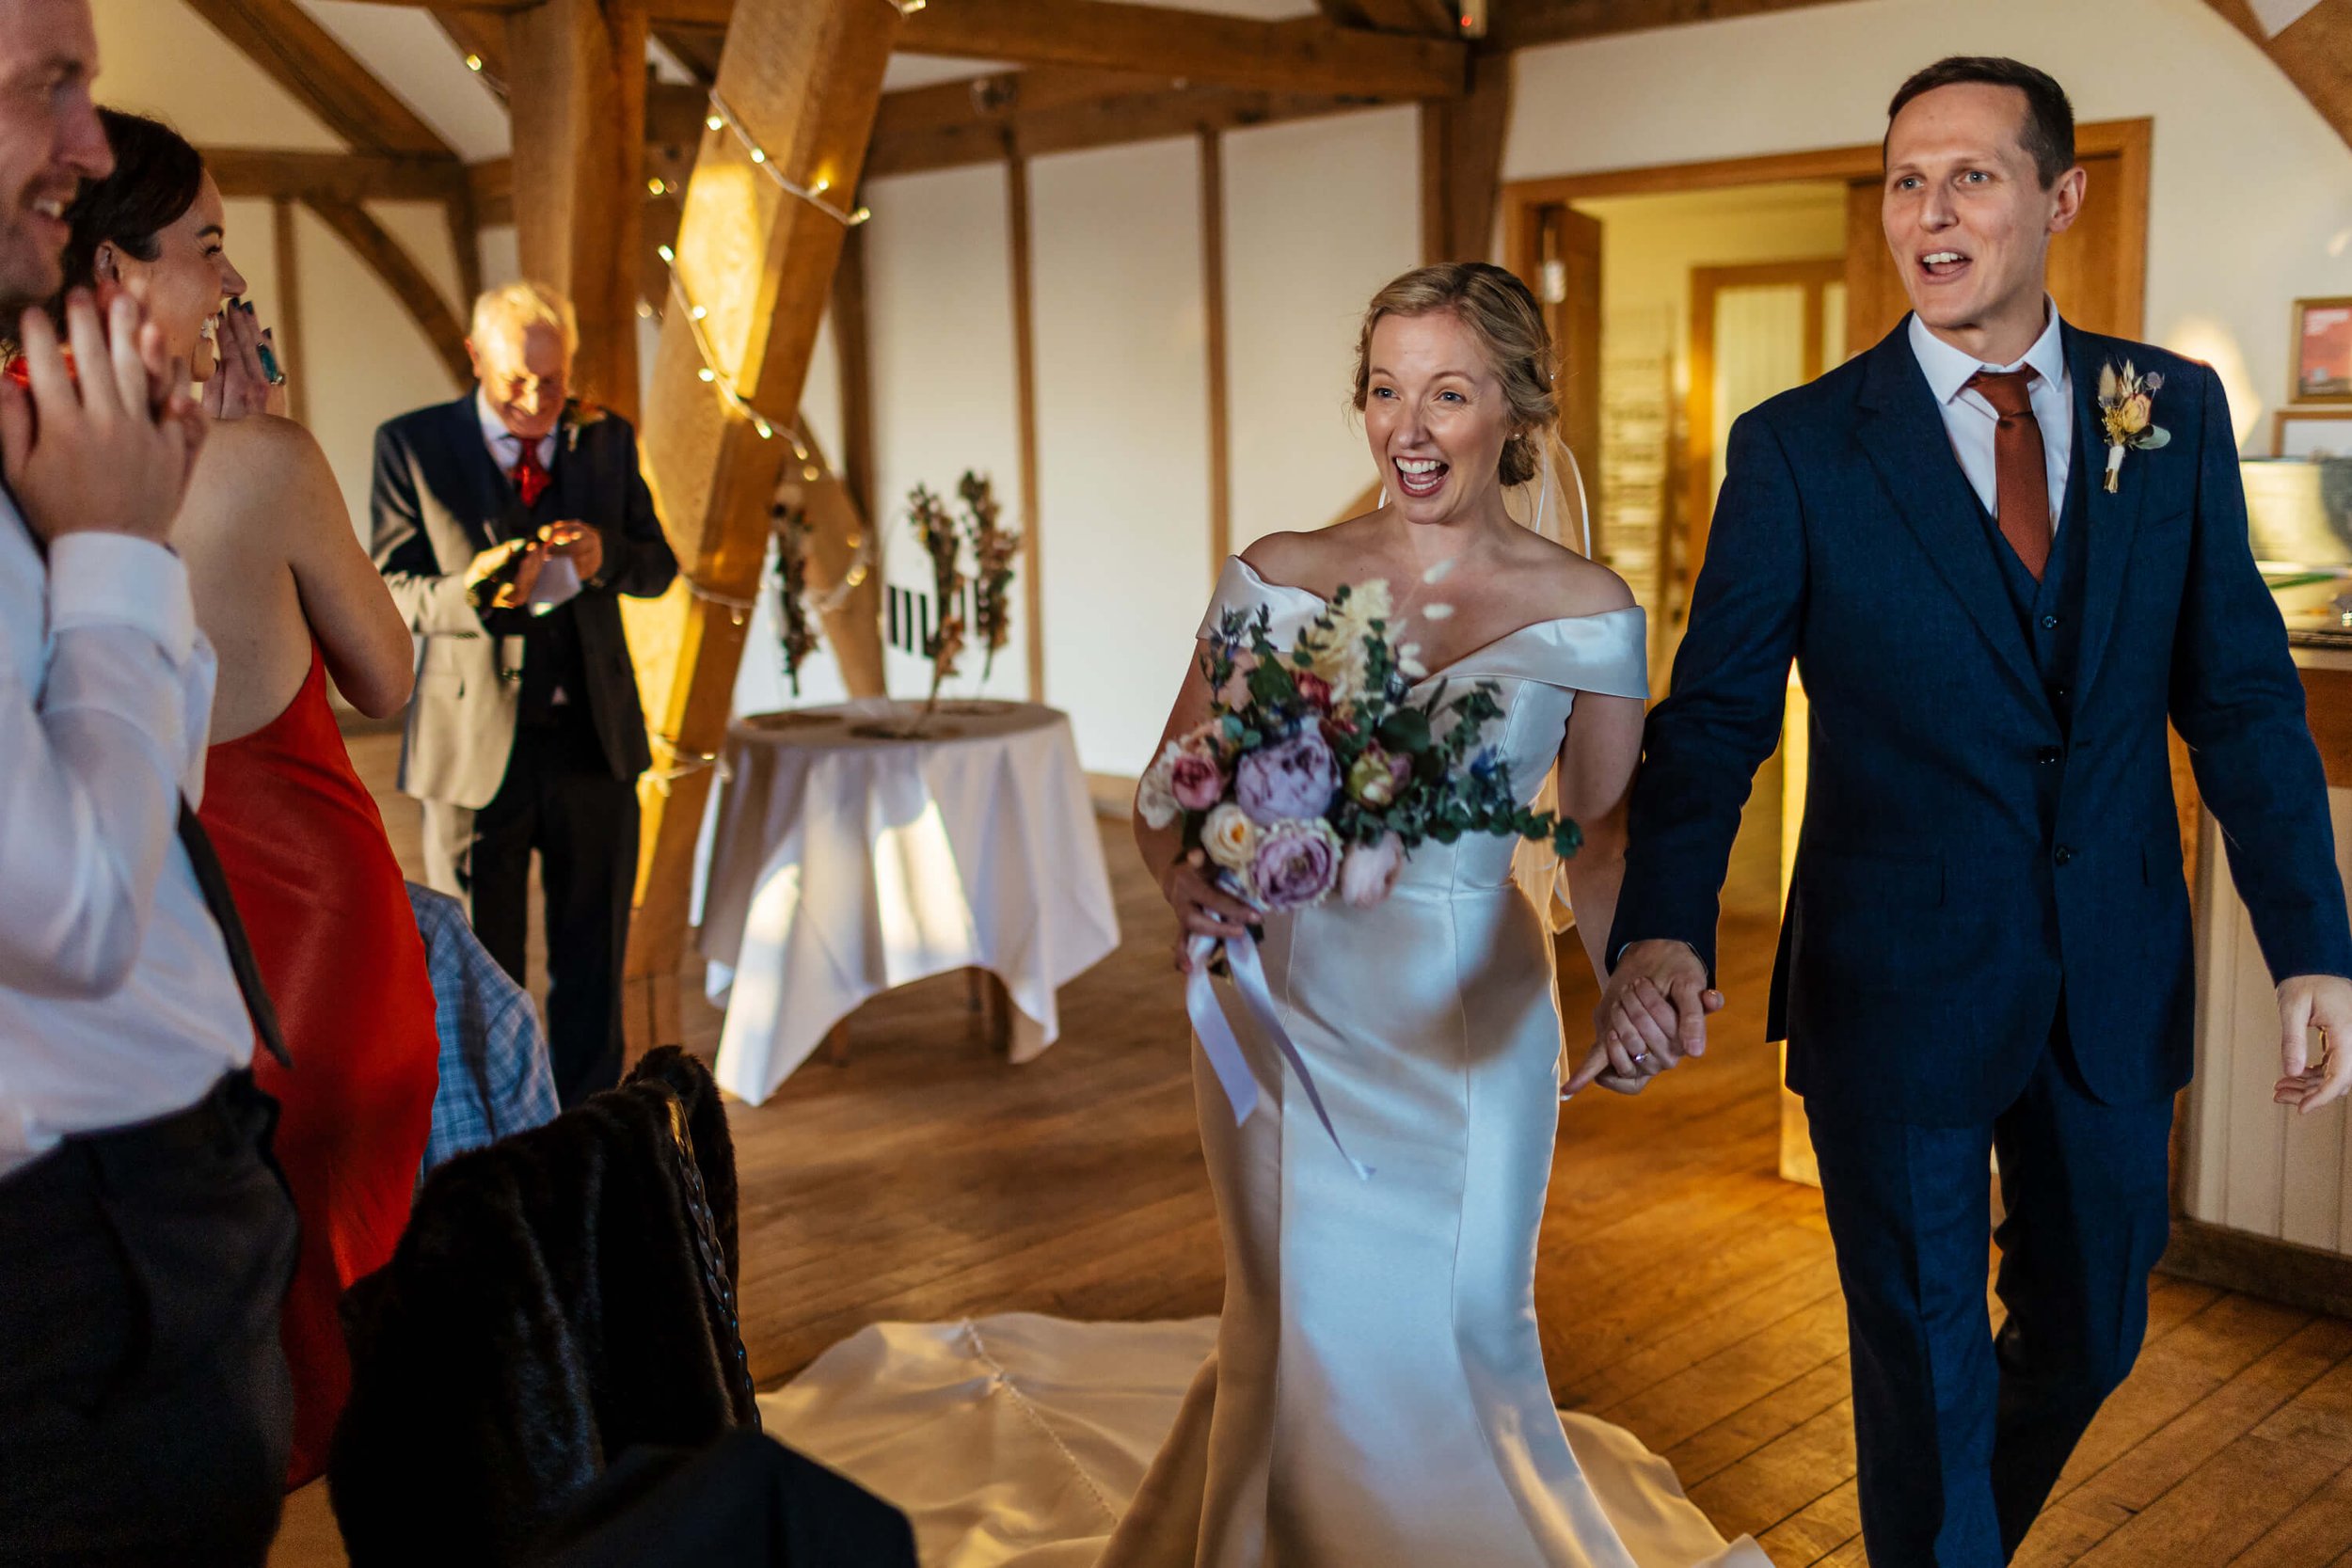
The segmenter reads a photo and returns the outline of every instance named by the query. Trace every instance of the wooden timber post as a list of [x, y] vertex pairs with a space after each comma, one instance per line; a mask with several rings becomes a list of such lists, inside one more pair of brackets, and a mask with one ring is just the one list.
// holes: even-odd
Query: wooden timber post
[[1512, 61], [1507, 55], [1476, 52], [1470, 56], [1470, 87], [1461, 98], [1423, 100], [1421, 106], [1422, 260], [1426, 262], [1492, 260], [1492, 231], [1500, 193], [1502, 165], [1510, 109]]
[[525, 277], [549, 284], [570, 298], [580, 318], [580, 342], [573, 372], [574, 389], [634, 420], [639, 413], [639, 372], [636, 337], [645, 128], [646, 0], [546, 0], [508, 17], [509, 95], [514, 127], [513, 199], [520, 268]]
[[[683, 953], [695, 846], [714, 771], [704, 762], [722, 750], [745, 630], [723, 602], [757, 594], [777, 484], [791, 455], [793, 420], [846, 230], [834, 211], [851, 208], [900, 17], [888, 0], [739, 0], [721, 56], [715, 87], [751, 144], [727, 128], [707, 129], [685, 195], [675, 258], [679, 290], [665, 310], [641, 441], [647, 478], [682, 571], [671, 593], [660, 600], [624, 602], [656, 766], [640, 786], [643, 820], [637, 895], [627, 968], [624, 1023], [632, 1053], [680, 1038], [675, 978]], [[770, 438], [723, 394], [734, 388], [773, 432]], [[787, 193], [774, 176], [821, 195], [812, 201]]]

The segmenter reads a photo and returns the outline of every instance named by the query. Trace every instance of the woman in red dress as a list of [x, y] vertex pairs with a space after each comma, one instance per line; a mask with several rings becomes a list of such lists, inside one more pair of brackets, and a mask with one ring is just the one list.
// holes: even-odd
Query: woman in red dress
[[256, 1078], [283, 1106], [274, 1144], [299, 1212], [303, 1238], [281, 1329], [297, 1397], [290, 1489], [320, 1473], [351, 1379], [337, 1307], [344, 1288], [388, 1260], [407, 1220], [438, 1076], [435, 1005], [421, 941], [375, 804], [351, 766], [326, 692], [326, 677], [372, 718], [396, 713], [410, 694], [412, 641], [358, 538], [332, 473], [310, 434], [269, 409], [262, 335], [238, 299], [246, 285], [226, 256], [222, 198], [193, 146], [155, 121], [102, 110], [118, 165], [69, 208], [68, 285], [120, 286], [138, 297], [206, 388], [205, 404], [215, 417], [175, 531], [201, 626], [220, 661], [200, 819], [215, 841], [296, 1066], [290, 1073], [257, 1053]]

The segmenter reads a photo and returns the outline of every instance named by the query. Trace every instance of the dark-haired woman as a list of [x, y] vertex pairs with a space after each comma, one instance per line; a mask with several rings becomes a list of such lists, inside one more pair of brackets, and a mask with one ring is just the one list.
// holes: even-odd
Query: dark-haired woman
[[215, 420], [173, 540], [186, 562], [198, 616], [220, 660], [201, 818], [215, 842], [297, 1067], [291, 1073], [257, 1058], [256, 1077], [283, 1105], [275, 1145], [299, 1210], [304, 1236], [282, 1326], [297, 1398], [290, 1487], [319, 1474], [350, 1378], [336, 1307], [345, 1286], [387, 1260], [405, 1225], [429, 1125], [437, 1072], [433, 997], [421, 940], [375, 805], [351, 766], [325, 689], [328, 675], [356, 708], [375, 718], [397, 712], [410, 693], [412, 648], [405, 625], [357, 537], [326, 457], [306, 429], [269, 413], [255, 324], [239, 302], [246, 284], [228, 257], [224, 201], [195, 149], [167, 127], [138, 117], [101, 111], [117, 160], [111, 176], [87, 186], [68, 212], [67, 285], [119, 286], [139, 299], [204, 388]]

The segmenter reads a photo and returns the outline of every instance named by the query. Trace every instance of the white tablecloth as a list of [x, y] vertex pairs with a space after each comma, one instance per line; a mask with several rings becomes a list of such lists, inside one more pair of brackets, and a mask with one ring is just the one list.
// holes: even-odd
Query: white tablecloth
[[894, 987], [961, 968], [984, 968], [1003, 980], [1014, 1006], [1040, 1027], [1031, 1055], [1057, 1038], [1057, 990], [1113, 951], [1120, 938], [1089, 792], [1066, 716], [1044, 706], [1004, 705], [1005, 712], [941, 715], [942, 736], [914, 740], [860, 738], [846, 709], [815, 709], [776, 721], [744, 721], [730, 727], [700, 939], [712, 1000], [727, 1007], [715, 1074], [724, 1089], [759, 1103], [864, 1000]]

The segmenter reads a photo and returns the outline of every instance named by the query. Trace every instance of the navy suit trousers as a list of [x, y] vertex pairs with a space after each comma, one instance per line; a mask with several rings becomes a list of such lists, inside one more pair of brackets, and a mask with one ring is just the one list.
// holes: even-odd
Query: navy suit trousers
[[[2127, 1376], [2145, 1333], [2148, 1277], [2168, 1243], [2170, 1101], [2106, 1105], [2085, 1090], [2060, 1025], [2023, 1093], [1988, 1123], [1935, 1128], [1875, 1117], [1826, 1115], [1810, 1122], [1848, 1307], [1864, 1538], [1874, 1568], [1994, 1568], [2013, 1556], [2101, 1402]], [[1988, 1156], [1996, 1154], [2005, 1216], [1993, 1237], [2001, 1251], [1996, 1290], [2007, 1314], [1997, 1336], [1991, 1327], [1984, 1289], [1992, 1208]]]

